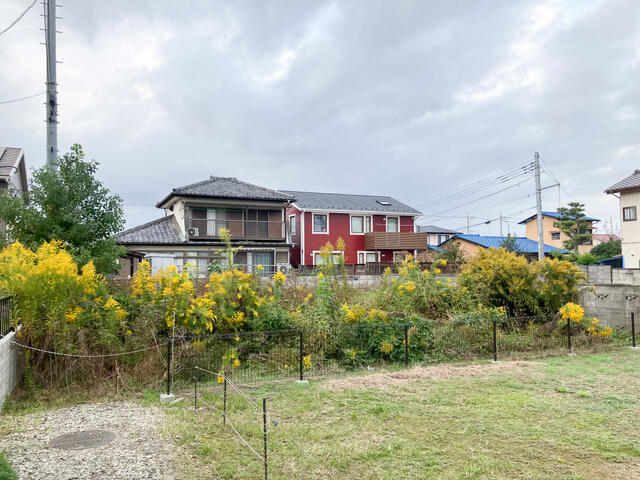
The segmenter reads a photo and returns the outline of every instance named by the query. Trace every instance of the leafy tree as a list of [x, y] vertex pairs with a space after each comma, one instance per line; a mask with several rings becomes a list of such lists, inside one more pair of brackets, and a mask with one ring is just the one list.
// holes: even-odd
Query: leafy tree
[[458, 266], [463, 264], [467, 261], [464, 251], [461, 249], [460, 244], [452, 240], [447, 242], [443, 245], [438, 248], [438, 252], [436, 256], [436, 260], [446, 260], [447, 263], [451, 265]]
[[621, 245], [621, 240], [613, 240], [601, 243], [593, 248], [590, 253], [600, 259], [609, 258], [621, 255], [622, 254]]
[[575, 260], [578, 265], [589, 265], [598, 263], [598, 258], [591, 253], [589, 252], [587, 253], [581, 254], [577, 254]]
[[554, 227], [558, 228], [569, 238], [563, 242], [566, 249], [578, 253], [578, 249], [579, 245], [591, 243], [592, 239], [592, 235], [588, 230], [590, 226], [590, 222], [585, 218], [584, 209], [584, 204], [577, 202], [570, 202], [567, 207], [559, 207], [557, 211], [562, 217], [558, 220], [554, 221]]
[[500, 245], [501, 247], [506, 249], [508, 251], [517, 253], [521, 252], [517, 242], [517, 236], [515, 235], [508, 234], [503, 240]]
[[108, 273], [116, 270], [116, 260], [124, 254], [126, 250], [116, 244], [112, 236], [124, 227], [122, 199], [116, 195], [111, 195], [108, 189], [95, 177], [98, 163], [93, 160], [87, 162], [81, 145], [75, 143], [69, 152], [58, 158], [58, 171], [47, 167], [34, 170], [30, 183], [30, 190], [26, 196], [26, 201], [6, 195], [0, 196], [0, 217], [9, 227], [2, 240], [5, 244], [16, 240], [33, 249], [48, 241], [61, 240], [80, 267], [92, 260], [99, 273]]

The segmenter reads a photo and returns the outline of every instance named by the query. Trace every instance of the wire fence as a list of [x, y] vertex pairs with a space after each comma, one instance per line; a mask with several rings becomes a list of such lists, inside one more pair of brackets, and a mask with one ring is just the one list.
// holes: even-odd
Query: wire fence
[[222, 374], [240, 385], [291, 380], [338, 374], [356, 370], [373, 371], [384, 369], [400, 369], [416, 364], [431, 364], [488, 359], [501, 360], [530, 358], [598, 347], [606, 343], [604, 339], [592, 336], [574, 326], [572, 331], [566, 321], [554, 316], [544, 317], [514, 317], [489, 321], [480, 319], [461, 322], [452, 321], [444, 324], [428, 321], [397, 323], [374, 323], [343, 325], [328, 329], [318, 328], [314, 329], [242, 332], [230, 334], [211, 334], [192, 337], [176, 337], [167, 347], [172, 372], [167, 372], [167, 377], [181, 385], [191, 384], [194, 367]]

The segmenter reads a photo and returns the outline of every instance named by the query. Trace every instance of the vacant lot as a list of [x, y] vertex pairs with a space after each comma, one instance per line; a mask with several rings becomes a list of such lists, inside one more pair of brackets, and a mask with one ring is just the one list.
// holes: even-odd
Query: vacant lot
[[[259, 407], [266, 396], [272, 417], [269, 423], [269, 479], [397, 479], [401, 478], [450, 479], [619, 479], [640, 478], [640, 353], [626, 349], [606, 353], [546, 359], [538, 362], [503, 363], [461, 368], [446, 366], [349, 379], [314, 381], [309, 385], [283, 385], [244, 391]], [[217, 478], [260, 479], [264, 468], [259, 458], [240, 442], [231, 429], [223, 427], [221, 418], [222, 396], [217, 389], [202, 396], [201, 408], [194, 412], [191, 398], [167, 407], [166, 434], [177, 446], [176, 478]], [[229, 418], [257, 452], [262, 452], [261, 413], [245, 399], [229, 389]]]

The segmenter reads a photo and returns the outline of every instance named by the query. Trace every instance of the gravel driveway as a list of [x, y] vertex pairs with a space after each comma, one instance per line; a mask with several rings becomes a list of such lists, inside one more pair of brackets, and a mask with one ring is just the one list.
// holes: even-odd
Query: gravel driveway
[[[170, 444], [163, 439], [159, 431], [165, 420], [164, 412], [155, 407], [145, 407], [130, 403], [116, 402], [112, 403], [79, 405], [61, 409], [0, 419], [4, 431], [9, 433], [0, 438], [0, 449], [5, 451], [6, 455], [21, 479], [54, 479], [58, 480], [87, 479], [131, 480], [136, 479], [173, 479], [171, 463], [172, 451]], [[89, 430], [106, 430], [115, 434], [115, 439], [108, 444], [87, 449], [67, 450], [49, 447], [49, 441], [60, 435]]]

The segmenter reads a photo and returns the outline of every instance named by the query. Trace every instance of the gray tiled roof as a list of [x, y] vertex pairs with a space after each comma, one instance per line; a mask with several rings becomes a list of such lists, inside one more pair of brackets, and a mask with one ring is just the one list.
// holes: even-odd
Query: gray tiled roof
[[633, 174], [625, 178], [619, 182], [609, 187], [609, 188], [604, 191], [609, 194], [614, 193], [625, 190], [636, 189], [640, 189], [640, 169], [636, 169]]
[[181, 243], [185, 240], [182, 235], [174, 216], [170, 215], [144, 224], [119, 233], [113, 236], [118, 244], [174, 244]]
[[421, 226], [416, 226], [417, 230], [417, 232], [426, 233], [452, 233], [454, 234], [462, 232], [459, 232], [451, 229], [447, 229], [440, 227], [432, 225], [425, 225]]
[[10, 175], [14, 171], [13, 167], [17, 167], [18, 162], [21, 156], [22, 150], [21, 148], [11, 147], [6, 147], [0, 146], [0, 175]]
[[220, 198], [269, 201], [277, 201], [281, 202], [295, 200], [292, 196], [278, 191], [255, 185], [241, 181], [233, 177], [218, 177], [212, 176], [208, 179], [203, 181], [173, 189], [170, 194], [157, 204], [159, 207], [171, 198], [178, 196], [213, 198]]
[[[303, 192], [299, 191], [283, 190], [283, 192], [292, 195], [296, 199], [294, 203], [302, 209], [337, 211], [349, 211], [383, 213], [404, 213], [412, 215], [420, 215], [421, 212], [388, 196], [361, 195], [311, 192]], [[382, 204], [387, 202], [389, 205]]]

